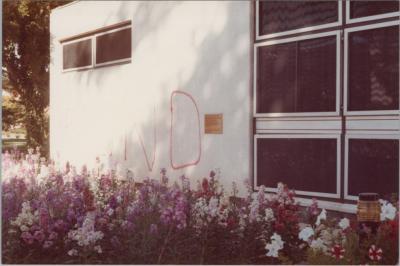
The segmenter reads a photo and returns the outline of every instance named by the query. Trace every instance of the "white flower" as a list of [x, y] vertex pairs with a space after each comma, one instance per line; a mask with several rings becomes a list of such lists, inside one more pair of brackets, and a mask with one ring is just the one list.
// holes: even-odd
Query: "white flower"
[[274, 216], [273, 210], [271, 208], [267, 208], [266, 210], [265, 208], [265, 215], [264, 220], [268, 222], [271, 221], [273, 221], [275, 219]]
[[116, 199], [118, 203], [121, 203], [122, 202], [122, 198], [119, 194]]
[[308, 226], [306, 227], [300, 231], [299, 236], [298, 234], [299, 239], [300, 239], [307, 242], [308, 241], [310, 237], [314, 235], [314, 230], [310, 227]]
[[271, 236], [271, 238], [272, 242], [276, 242], [280, 248], [283, 248], [284, 242], [283, 240], [282, 242], [281, 236], [275, 233]]
[[107, 212], [108, 215], [111, 216], [113, 216], [111, 215], [115, 212], [114, 211], [111, 207]]
[[265, 247], [266, 251], [267, 249], [268, 251], [266, 255], [266, 256], [273, 257], [278, 257], [278, 251], [280, 250], [278, 246], [277, 245], [272, 243], [268, 243]]
[[384, 202], [381, 206], [381, 210], [380, 219], [381, 221], [385, 221], [387, 219], [392, 220], [395, 218], [396, 214], [396, 209], [392, 204], [388, 202]]
[[218, 206], [219, 208], [219, 203], [217, 198], [216, 197], [212, 197], [210, 200], [209, 205], [209, 212], [211, 217], [216, 217], [218, 213], [219, 209]]
[[322, 209], [321, 213], [318, 215], [316, 223], [314, 223], [318, 226], [319, 224], [320, 226], [321, 220], [326, 220], [326, 210], [324, 209]]
[[29, 231], [29, 229], [26, 225], [22, 225], [20, 228], [20, 229], [22, 232]]
[[77, 256], [78, 255], [78, 251], [76, 249], [73, 249], [69, 250], [67, 254], [70, 256]]
[[324, 244], [324, 242], [321, 238], [317, 238], [317, 239], [312, 241], [310, 245], [311, 248], [315, 250], [318, 250], [319, 249], [323, 251], [323, 252], [327, 252], [328, 251], [328, 247]]
[[100, 254], [102, 253], [102, 250], [100, 245], [98, 245], [94, 247], [94, 250]]
[[278, 257], [278, 252], [283, 248], [284, 242], [283, 240], [282, 242], [281, 236], [275, 233], [271, 237], [271, 243], [267, 243], [265, 247], [265, 248], [268, 252], [267, 251], [266, 256], [273, 257]]
[[347, 229], [350, 225], [350, 223], [349, 219], [345, 218], [342, 218], [339, 223], [339, 227], [343, 229], [341, 230], [343, 230]]

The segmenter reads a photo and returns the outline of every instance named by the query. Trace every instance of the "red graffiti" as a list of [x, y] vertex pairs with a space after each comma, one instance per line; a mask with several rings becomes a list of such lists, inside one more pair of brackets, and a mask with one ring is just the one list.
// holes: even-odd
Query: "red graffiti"
[[[198, 164], [200, 160], [201, 156], [201, 139], [200, 120], [200, 116], [198, 108], [196, 103], [193, 97], [189, 94], [183, 91], [178, 90], [171, 92], [170, 103], [171, 118], [170, 133], [170, 160], [171, 166], [174, 170], [179, 169]], [[174, 117], [173, 112], [173, 105], [172, 101], [175, 94], [180, 94], [188, 97], [193, 103], [195, 107], [197, 113], [198, 129], [198, 134], [199, 142], [198, 151], [199, 151], [197, 159], [191, 162], [185, 163], [180, 165], [176, 165], [174, 164], [173, 155], [173, 146], [174, 142], [173, 137], [173, 121]]]

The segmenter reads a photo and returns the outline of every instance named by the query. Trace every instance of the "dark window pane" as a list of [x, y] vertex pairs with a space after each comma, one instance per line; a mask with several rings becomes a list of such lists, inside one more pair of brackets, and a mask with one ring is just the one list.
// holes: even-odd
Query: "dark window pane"
[[63, 48], [63, 69], [82, 67], [91, 65], [92, 59], [92, 46], [91, 39], [87, 39], [87, 40], [80, 41], [69, 44], [64, 45]]
[[399, 179], [399, 140], [381, 139], [349, 139], [348, 170], [348, 194], [356, 196], [360, 193], [367, 192], [372, 192], [379, 193], [382, 198], [392, 193], [398, 193]]
[[322, 38], [306, 40], [284, 44], [271, 45], [258, 48], [257, 89], [257, 112], [262, 113], [280, 113], [303, 112], [318, 112], [335, 111], [336, 95], [336, 35]]
[[96, 50], [96, 64], [103, 63], [122, 59], [131, 58], [131, 28], [122, 30], [118, 31], [107, 34], [101, 35], [96, 38], [97, 45]]
[[338, 19], [338, 1], [259, 1], [259, 34], [262, 35], [283, 32], [307, 27], [314, 26], [336, 22]]
[[329, 193], [336, 193], [337, 161], [337, 143], [336, 139], [311, 139], [289, 138], [276, 139], [272, 138], [257, 139], [257, 185], [264, 185], [268, 187], [276, 187], [278, 182], [283, 182], [293, 189], [298, 190]]
[[397, 1], [351, 1], [350, 4], [350, 18], [358, 18], [368, 16], [376, 15], [393, 12], [399, 11], [399, 2]]
[[349, 89], [348, 96], [348, 108], [350, 111], [371, 110], [395, 110], [399, 108], [399, 27], [397, 26], [388, 27], [349, 33], [349, 64], [349, 76], [348, 85]]

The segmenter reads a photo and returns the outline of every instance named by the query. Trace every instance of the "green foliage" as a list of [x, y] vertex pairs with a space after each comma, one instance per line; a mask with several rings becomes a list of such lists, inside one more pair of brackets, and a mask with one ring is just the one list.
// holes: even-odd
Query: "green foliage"
[[15, 98], [11, 96], [3, 94], [2, 115], [2, 126], [3, 131], [9, 131], [12, 127], [17, 125], [21, 123], [23, 118], [23, 114], [25, 113], [25, 109], [23, 105]]
[[[24, 108], [23, 113], [18, 114], [26, 128], [27, 132], [28, 146], [42, 146], [45, 154], [48, 149], [48, 119], [45, 112], [49, 104], [49, 73], [48, 68], [50, 60], [49, 54], [50, 48], [49, 18], [51, 9], [71, 1], [59, 1], [5, 0], [3, 6], [3, 88], [19, 98], [21, 104]], [[9, 110], [2, 110], [6, 112], [7, 117], [14, 119], [15, 117], [10, 116]], [[6, 121], [5, 127], [11, 122]], [[20, 112], [23, 110], [15, 110]]]

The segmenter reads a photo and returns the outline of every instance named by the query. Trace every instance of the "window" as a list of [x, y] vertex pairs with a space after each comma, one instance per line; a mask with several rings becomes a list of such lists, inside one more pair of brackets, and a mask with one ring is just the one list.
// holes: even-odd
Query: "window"
[[[399, 42], [400, 22], [399, 1], [257, 1], [255, 7], [255, 25], [253, 86], [254, 142], [254, 189], [264, 184], [268, 191], [276, 191], [277, 182], [283, 182], [296, 189], [296, 193], [304, 198], [311, 196], [345, 200], [357, 200], [360, 192], [378, 192], [383, 197], [391, 193], [398, 193], [399, 175], [399, 138], [400, 134], [399, 81]], [[346, 12], [342, 14], [342, 2]]]
[[346, 1], [347, 17], [347, 22], [351, 23], [356, 22], [367, 21], [373, 19], [378, 19], [393, 16], [399, 16], [399, 1], [393, 0], [387, 1]]
[[399, 178], [399, 140], [392, 136], [373, 135], [369, 136], [353, 136], [348, 136], [346, 143], [346, 177], [348, 186], [346, 190], [346, 198], [355, 199], [358, 194], [362, 192], [372, 192], [379, 193], [381, 197], [385, 198], [390, 197], [392, 193], [398, 194]]
[[129, 63], [131, 59], [131, 48], [132, 44], [131, 39], [131, 21], [127, 21], [96, 30], [88, 32], [60, 40], [63, 48], [63, 71], [77, 70], [109, 65], [125, 63]]
[[[348, 63], [345, 67], [345, 84], [347, 92], [347, 111], [368, 111], [395, 110], [399, 109], [399, 22], [390, 22], [388, 23], [378, 24], [371, 26], [367, 26], [357, 27], [346, 30], [347, 56]], [[371, 114], [377, 112], [370, 112]]]
[[258, 18], [257, 27], [257, 38], [262, 39], [279, 36], [286, 34], [295, 32], [300, 29], [303, 31], [312, 30], [339, 25], [341, 18], [341, 2], [333, 1], [259, 1], [257, 4], [257, 14]]
[[127, 28], [125, 29], [103, 34], [96, 37], [96, 65], [103, 64], [109, 62], [113, 62], [131, 58], [131, 28]]
[[317, 112], [337, 112], [336, 100], [337, 94], [337, 75], [338, 75], [336, 63], [338, 55], [338, 31], [321, 35], [320, 34], [307, 36], [307, 38], [298, 38], [291, 40], [280, 40], [258, 44], [256, 49], [257, 57], [257, 88], [256, 95], [257, 100], [256, 113], [292, 113]]
[[92, 39], [87, 39], [85, 40], [81, 40], [69, 43], [63, 46], [63, 69], [79, 69], [87, 67], [92, 66]]
[[256, 172], [258, 177], [256, 186], [264, 185], [269, 188], [276, 188], [278, 182], [283, 182], [292, 188], [296, 188], [296, 193], [300, 195], [310, 195], [330, 197], [339, 197], [340, 193], [339, 178], [339, 150], [340, 148], [339, 135], [328, 136], [312, 135], [296, 135], [258, 135], [255, 140], [256, 160]]

